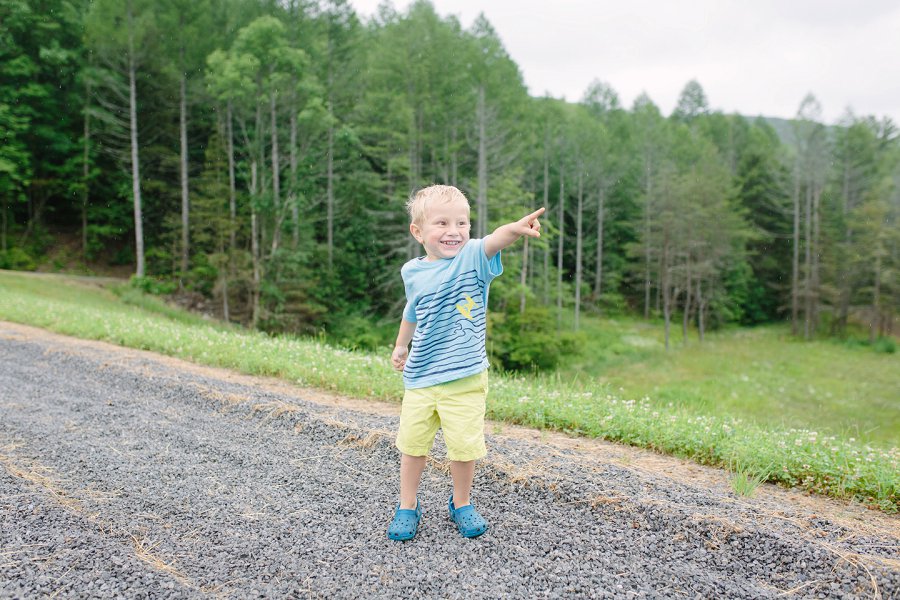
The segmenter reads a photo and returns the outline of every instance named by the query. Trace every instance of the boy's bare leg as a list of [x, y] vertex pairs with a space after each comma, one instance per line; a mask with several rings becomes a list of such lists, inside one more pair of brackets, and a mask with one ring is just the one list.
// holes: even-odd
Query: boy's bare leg
[[469, 461], [450, 461], [450, 469], [454, 487], [453, 494], [453, 499], [454, 507], [457, 508], [470, 504], [470, 494], [473, 483], [475, 467], [475, 460]]
[[426, 464], [426, 456], [412, 456], [401, 452], [400, 487], [400, 508], [414, 510], [417, 505], [416, 495], [420, 480]]

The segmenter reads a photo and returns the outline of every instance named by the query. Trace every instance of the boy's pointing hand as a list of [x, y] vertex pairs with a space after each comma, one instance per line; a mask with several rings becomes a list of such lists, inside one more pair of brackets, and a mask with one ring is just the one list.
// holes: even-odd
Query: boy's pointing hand
[[516, 224], [520, 234], [532, 237], [540, 237], [540, 232], [541, 226], [538, 217], [545, 212], [545, 208], [542, 207], [517, 222]]
[[545, 209], [543, 207], [517, 221], [508, 223], [498, 228], [491, 234], [487, 236], [484, 241], [484, 248], [486, 257], [490, 259], [503, 249], [509, 246], [524, 236], [539, 238], [541, 226], [538, 217], [544, 213]]

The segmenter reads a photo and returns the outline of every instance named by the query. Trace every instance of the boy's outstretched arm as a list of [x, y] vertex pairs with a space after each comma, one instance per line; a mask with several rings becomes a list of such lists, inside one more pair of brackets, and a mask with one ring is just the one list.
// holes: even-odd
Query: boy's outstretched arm
[[400, 371], [404, 369], [408, 353], [408, 346], [412, 339], [416, 326], [416, 322], [411, 322], [401, 319], [401, 323], [398, 335], [391, 358], [394, 369]]
[[484, 244], [485, 253], [488, 259], [492, 258], [501, 250], [509, 246], [523, 236], [536, 237], [540, 237], [540, 223], [537, 218], [544, 213], [546, 208], [542, 207], [532, 213], [515, 222], [509, 223], [498, 228], [492, 233], [485, 237]]

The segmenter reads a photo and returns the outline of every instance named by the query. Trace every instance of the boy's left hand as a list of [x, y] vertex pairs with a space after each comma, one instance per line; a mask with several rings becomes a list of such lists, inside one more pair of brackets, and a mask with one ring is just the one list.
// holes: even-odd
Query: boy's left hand
[[523, 236], [540, 238], [540, 231], [541, 227], [538, 217], [545, 212], [545, 207], [539, 209], [517, 221], [509, 223], [498, 228], [491, 234], [486, 237], [484, 244], [485, 255], [490, 259], [503, 249], [509, 246]]
[[545, 208], [542, 207], [513, 224], [516, 232], [521, 236], [540, 237], [540, 232], [541, 226], [538, 217], [545, 212]]
[[396, 346], [393, 351], [391, 360], [393, 368], [398, 371], [403, 371], [404, 369], [408, 354], [408, 348], [403, 346]]

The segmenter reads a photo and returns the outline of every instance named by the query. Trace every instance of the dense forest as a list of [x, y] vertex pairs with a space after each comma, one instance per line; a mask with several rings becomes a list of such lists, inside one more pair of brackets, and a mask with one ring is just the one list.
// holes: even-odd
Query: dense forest
[[343, 0], [0, 0], [0, 268], [36, 269], [64, 239], [76, 240], [63, 263], [129, 265], [137, 284], [149, 290], [203, 294], [225, 319], [272, 332], [341, 332], [364, 343], [372, 322], [399, 319], [404, 297], [398, 268], [421, 251], [409, 234], [404, 204], [412, 190], [435, 182], [459, 186], [472, 202], [473, 238], [538, 206], [548, 207], [542, 237], [504, 250], [505, 275], [496, 281], [491, 295], [496, 358], [508, 367], [551, 366], [573, 341], [582, 316], [630, 313], [663, 320], [668, 345], [671, 326], [702, 334], [729, 322], [744, 325], [788, 320], [799, 338], [846, 334], [849, 324], [863, 325], [872, 339], [889, 334], [899, 303], [900, 129], [886, 117], [855, 115], [849, 108], [839, 123], [823, 124], [820, 104], [812, 94], [798, 100], [798, 111], [780, 136], [767, 120], [713, 111], [699, 82], [687, 81], [673, 114], [665, 116], [646, 94], [624, 107], [612, 86], [598, 79], [577, 103], [529, 95], [517, 66], [484, 16], [465, 29], [455, 17], [442, 17], [424, 0], [399, 13], [387, 3], [366, 23]]

